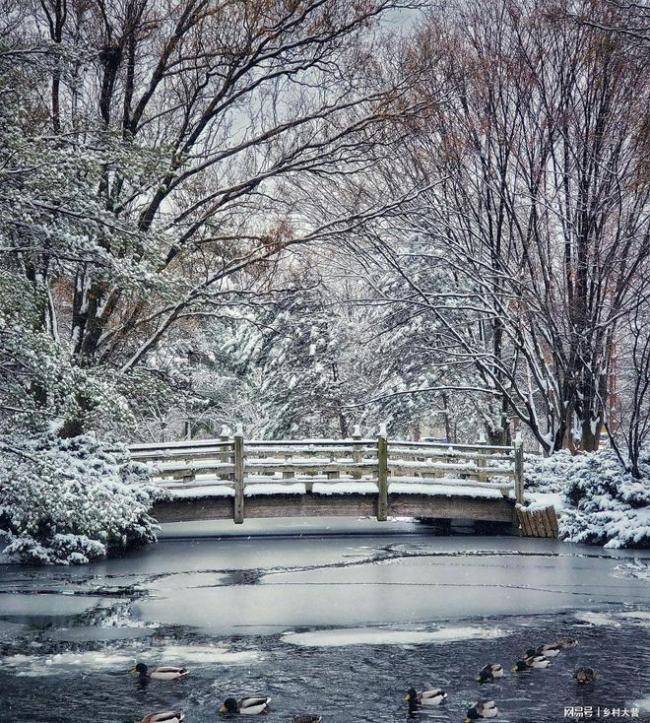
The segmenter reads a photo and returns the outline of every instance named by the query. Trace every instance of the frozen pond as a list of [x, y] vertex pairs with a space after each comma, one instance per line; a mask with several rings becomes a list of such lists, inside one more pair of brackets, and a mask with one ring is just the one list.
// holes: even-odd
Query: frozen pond
[[[288, 721], [298, 711], [319, 711], [326, 722], [351, 723], [409, 720], [403, 697], [408, 686], [443, 685], [450, 696], [445, 706], [418, 713], [417, 720], [462, 721], [467, 707], [481, 696], [498, 700], [501, 721], [551, 723], [565, 720], [564, 707], [579, 705], [603, 709], [638, 709], [638, 720], [650, 721], [650, 551], [615, 551], [503, 536], [437, 535], [435, 529], [409, 522], [375, 523], [364, 521], [305, 520], [293, 523], [248, 522], [240, 529], [230, 523], [166, 526], [161, 543], [119, 558], [79, 568], [38, 569], [12, 565], [0, 567], [0, 721], [75, 723], [136, 720], [149, 712], [176, 706], [184, 709], [188, 723], [216, 721], [218, 703], [229, 694], [266, 693], [274, 698], [268, 721]], [[507, 670], [527, 647], [567, 636], [579, 638], [580, 646], [555, 658], [550, 668], [505, 677], [480, 689], [474, 678], [485, 662], [501, 662]], [[137, 661], [185, 665], [192, 673], [183, 681], [142, 686], [124, 672]], [[578, 690], [571, 674], [579, 664], [595, 667], [601, 676], [593, 686]]]

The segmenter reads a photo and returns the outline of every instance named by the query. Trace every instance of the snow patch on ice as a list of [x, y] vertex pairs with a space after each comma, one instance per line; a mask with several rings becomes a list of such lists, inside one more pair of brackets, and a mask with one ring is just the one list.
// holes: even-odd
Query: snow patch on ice
[[19, 654], [3, 658], [3, 664], [15, 671], [17, 676], [26, 677], [32, 677], [61, 674], [75, 670], [105, 670], [126, 671], [134, 665], [134, 658], [121, 652], [107, 651], [89, 651], [85, 652], [69, 652], [56, 654], [49, 656], [40, 656]]
[[208, 645], [191, 646], [187, 645], [172, 645], [153, 651], [153, 655], [169, 664], [188, 665], [192, 663], [199, 664], [203, 663], [244, 664], [248, 664], [261, 659], [261, 654], [256, 651], [231, 651], [223, 647]]
[[612, 614], [586, 611], [582, 612], [575, 613], [575, 618], [581, 622], [583, 622], [593, 626], [602, 626], [621, 627], [621, 624]]
[[650, 625], [650, 612], [646, 611], [630, 611], [628, 612], [620, 613], [618, 617], [645, 625]]
[[508, 634], [503, 629], [472, 626], [453, 626], [432, 631], [422, 630], [400, 630], [373, 628], [348, 628], [307, 632], [300, 633], [294, 632], [285, 633], [282, 637], [283, 641], [290, 644], [306, 647], [336, 647], [352, 645], [408, 645], [432, 643], [442, 643], [466, 640], [502, 638]]
[[231, 651], [222, 647], [206, 645], [192, 646], [173, 645], [157, 648], [148, 647], [144, 650], [134, 650], [130, 653], [111, 650], [60, 653], [48, 656], [18, 654], [3, 658], [3, 664], [14, 671], [18, 677], [37, 677], [51, 675], [59, 675], [76, 671], [112, 671], [117, 673], [126, 672], [139, 660], [154, 665], [158, 663], [189, 666], [193, 664], [212, 663], [221, 663], [227, 665], [246, 665], [261, 659], [260, 654], [254, 651]]
[[646, 697], [638, 700], [634, 702], [633, 707], [639, 708], [642, 712], [650, 712], [650, 694]]

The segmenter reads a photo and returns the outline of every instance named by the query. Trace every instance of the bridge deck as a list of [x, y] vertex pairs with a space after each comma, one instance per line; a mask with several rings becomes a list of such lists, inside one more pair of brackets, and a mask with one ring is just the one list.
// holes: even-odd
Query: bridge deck
[[[341, 517], [377, 517], [377, 496], [369, 494], [335, 494], [331, 495], [299, 494], [285, 494], [278, 495], [263, 495], [247, 497], [245, 503], [245, 518], [258, 518], [324, 516]], [[447, 519], [468, 519], [480, 521], [512, 522], [514, 518], [514, 500], [506, 498], [489, 499], [466, 496], [450, 496], [423, 494], [388, 494], [388, 515], [398, 517], [442, 518]], [[232, 497], [199, 498], [177, 499], [158, 503], [154, 506], [153, 515], [159, 522], [176, 522], [218, 519], [232, 519], [234, 514], [234, 501]]]

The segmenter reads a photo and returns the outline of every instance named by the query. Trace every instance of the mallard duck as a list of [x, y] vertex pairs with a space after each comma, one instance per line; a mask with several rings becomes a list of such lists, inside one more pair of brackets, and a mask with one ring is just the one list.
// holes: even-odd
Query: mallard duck
[[141, 680], [148, 680], [148, 679], [169, 681], [179, 679], [187, 676], [189, 671], [184, 668], [171, 666], [160, 666], [149, 669], [144, 663], [137, 663], [129, 672], [138, 674]]
[[405, 696], [405, 700], [409, 701], [410, 706], [414, 704], [422, 706], [432, 706], [441, 704], [447, 697], [447, 695], [445, 691], [441, 689], [431, 689], [418, 692], [414, 688], [410, 688]]
[[470, 723], [476, 720], [488, 718], [495, 718], [498, 714], [498, 709], [494, 700], [481, 700], [476, 703], [470, 708], [468, 710], [466, 714], [466, 718], [464, 723]]
[[563, 638], [558, 640], [553, 644], [562, 649], [567, 649], [574, 648], [578, 646], [578, 640], [571, 638]]
[[479, 673], [477, 680], [481, 684], [492, 681], [497, 678], [503, 677], [504, 672], [502, 667], [500, 664], [492, 663], [484, 666]]
[[292, 719], [292, 723], [321, 723], [322, 719], [320, 715], [316, 714], [301, 714], [303, 715], [294, 716]]
[[528, 655], [540, 655], [549, 658], [556, 657], [561, 652], [562, 648], [558, 643], [554, 643], [550, 644], [544, 644], [540, 645], [536, 648], [532, 648], [525, 652]]
[[594, 682], [596, 678], [596, 673], [592, 668], [588, 667], [579, 667], [575, 672], [573, 677], [574, 677], [578, 684], [583, 685]]
[[267, 712], [271, 697], [245, 697], [238, 701], [234, 698], [227, 698], [219, 708], [219, 714], [230, 714], [255, 715]]
[[155, 713], [146, 715], [139, 723], [182, 723], [184, 720], [184, 713], [177, 711], [162, 711], [164, 712]]
[[532, 668], [541, 669], [548, 667], [550, 665], [550, 661], [545, 657], [541, 655], [527, 655], [522, 659], [517, 661], [513, 667], [511, 672], [522, 672]]
[[524, 661], [528, 667], [538, 669], [542, 669], [547, 668], [550, 664], [550, 660], [544, 656], [539, 654], [524, 657]]

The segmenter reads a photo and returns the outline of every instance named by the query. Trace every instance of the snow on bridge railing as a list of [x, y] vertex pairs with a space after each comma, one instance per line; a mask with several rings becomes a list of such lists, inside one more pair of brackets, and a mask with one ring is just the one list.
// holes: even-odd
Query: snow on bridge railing
[[383, 432], [373, 439], [356, 434], [350, 439], [246, 440], [240, 430], [233, 437], [224, 429], [218, 439], [186, 440], [180, 442], [136, 444], [129, 446], [132, 458], [149, 464], [155, 481], [175, 498], [234, 497], [234, 521], [243, 522], [245, 498], [262, 495], [301, 494], [327, 495], [340, 494], [377, 494], [377, 519], [386, 520], [389, 493], [458, 496], [493, 499], [504, 497], [523, 503], [523, 445], [518, 439], [512, 447], [495, 445], [389, 440]]

